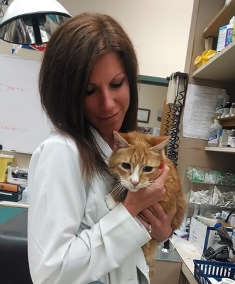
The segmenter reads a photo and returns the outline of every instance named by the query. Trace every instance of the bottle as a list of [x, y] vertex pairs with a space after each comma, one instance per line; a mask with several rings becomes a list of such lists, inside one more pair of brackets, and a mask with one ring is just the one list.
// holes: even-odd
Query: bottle
[[232, 262], [235, 263], [235, 229], [233, 226], [232, 233], [232, 241], [233, 247], [232, 245], [233, 258]]
[[29, 196], [28, 189], [26, 186], [24, 190], [23, 188], [22, 197], [22, 203], [29, 204]]
[[233, 36], [233, 31], [235, 19], [234, 15], [230, 20], [228, 25], [227, 26], [226, 31], [225, 46], [230, 45], [228, 44], [232, 43], [233, 39], [232, 40]]
[[235, 112], [235, 104], [234, 101], [231, 105], [229, 112], [229, 115], [233, 115]]
[[235, 148], [235, 131], [233, 128], [232, 133], [228, 138], [228, 146], [234, 148]]
[[230, 223], [231, 226], [235, 227], [235, 214], [234, 212], [231, 216]]
[[218, 116], [222, 115], [224, 110], [223, 109], [224, 106], [227, 101], [229, 101], [229, 97], [230, 98], [228, 94], [227, 95], [227, 91], [226, 89], [222, 89], [220, 93], [217, 97], [216, 105], [215, 109], [215, 113], [217, 117]]
[[223, 115], [222, 113], [221, 117], [226, 117], [226, 115], [229, 115], [229, 110], [230, 112], [231, 105], [229, 101], [227, 101], [224, 106], [223, 109]]
[[222, 126], [217, 119], [214, 119], [214, 123], [210, 125], [208, 139], [208, 146], [211, 147], [218, 147], [219, 145], [220, 137], [222, 133]]

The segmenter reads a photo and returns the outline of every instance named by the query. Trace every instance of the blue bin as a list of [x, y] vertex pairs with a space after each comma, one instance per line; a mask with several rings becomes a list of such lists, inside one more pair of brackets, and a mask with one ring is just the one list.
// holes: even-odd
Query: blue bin
[[212, 261], [194, 260], [194, 276], [198, 283], [201, 284], [212, 284], [210, 280], [207, 278], [214, 278], [218, 281], [221, 281], [222, 278], [229, 278], [235, 280], [235, 265], [230, 263], [218, 262]]

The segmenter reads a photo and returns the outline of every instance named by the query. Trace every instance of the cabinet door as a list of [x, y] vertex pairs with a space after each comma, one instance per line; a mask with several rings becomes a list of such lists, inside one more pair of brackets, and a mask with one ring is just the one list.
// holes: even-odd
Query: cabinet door
[[150, 283], [153, 284], [169, 284], [167, 283], [174, 284], [179, 284], [180, 275], [181, 267], [181, 262], [176, 262], [156, 260], [156, 272], [152, 279]]

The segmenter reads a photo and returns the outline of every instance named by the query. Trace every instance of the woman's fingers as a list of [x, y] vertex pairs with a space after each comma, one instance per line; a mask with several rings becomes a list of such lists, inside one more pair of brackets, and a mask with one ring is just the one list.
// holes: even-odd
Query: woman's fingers
[[165, 181], [169, 172], [170, 168], [166, 164], [160, 169], [158, 169], [152, 177], [151, 180], [155, 180], [159, 178], [164, 180]]
[[159, 175], [158, 176], [158, 177], [154, 179], [153, 184], [154, 187], [158, 189], [161, 188], [163, 188], [166, 180], [168, 176], [170, 168], [166, 165], [164, 165], [162, 173]]

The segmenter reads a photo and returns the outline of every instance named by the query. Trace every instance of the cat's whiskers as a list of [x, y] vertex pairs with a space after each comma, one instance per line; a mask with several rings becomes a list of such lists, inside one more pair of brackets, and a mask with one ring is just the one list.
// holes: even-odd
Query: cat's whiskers
[[115, 184], [112, 190], [112, 194], [113, 196], [118, 195], [120, 195], [123, 191], [124, 193], [125, 187], [119, 182]]

